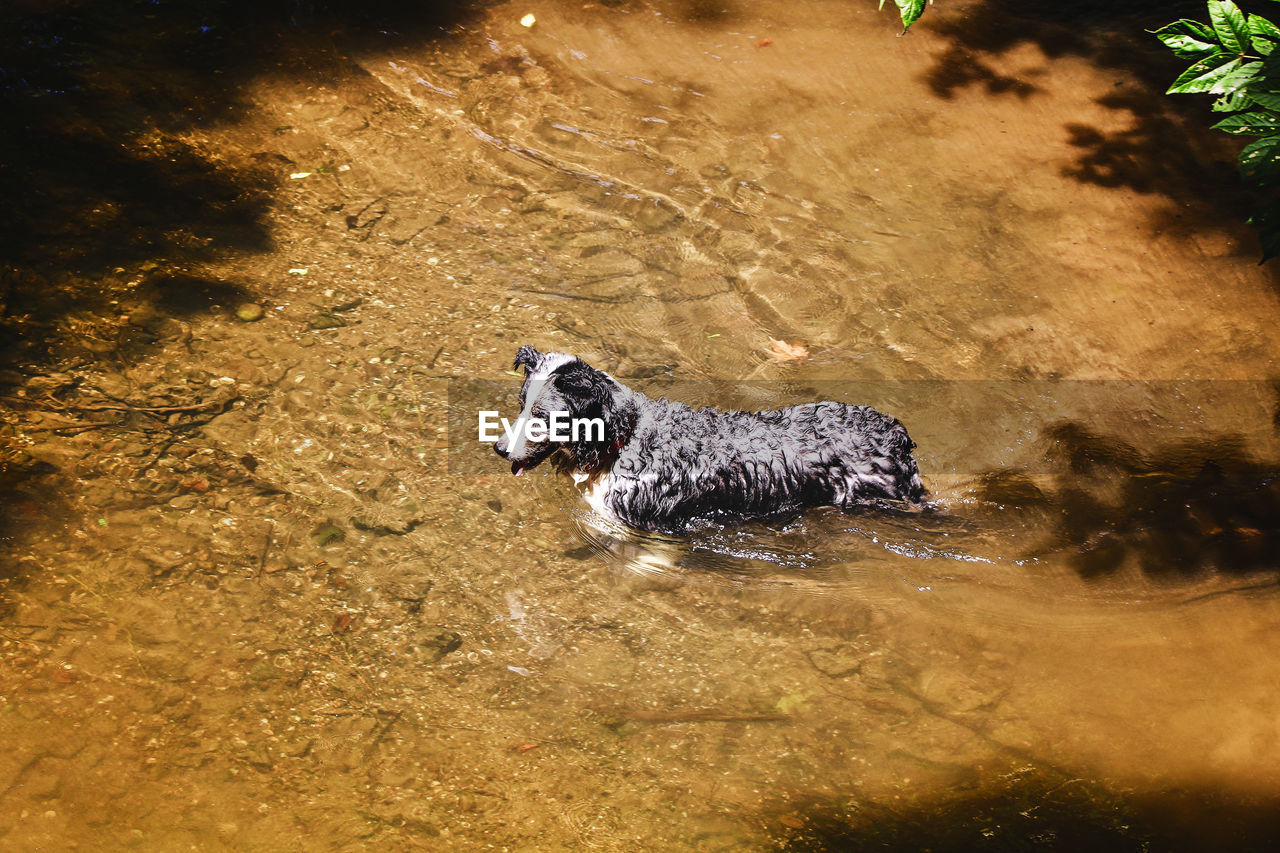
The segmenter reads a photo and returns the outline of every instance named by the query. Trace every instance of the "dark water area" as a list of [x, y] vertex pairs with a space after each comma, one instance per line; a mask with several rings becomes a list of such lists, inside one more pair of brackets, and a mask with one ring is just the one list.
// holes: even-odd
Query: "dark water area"
[[9, 4], [0, 14], [0, 105], [6, 117], [0, 132], [0, 203], [9, 225], [0, 236], [0, 264], [5, 270], [0, 351], [6, 360], [38, 358], [57, 340], [51, 333], [59, 319], [85, 310], [101, 316], [121, 293], [137, 287], [136, 268], [141, 265], [149, 296], [163, 312], [182, 315], [245, 299], [242, 283], [202, 279], [188, 268], [232, 253], [261, 254], [273, 249], [269, 212], [272, 193], [279, 185], [271, 153], [234, 164], [188, 134], [238, 121], [247, 108], [243, 91], [261, 77], [285, 69], [297, 75], [318, 74], [336, 86], [344, 72], [327, 54], [341, 44], [350, 48], [371, 40], [383, 46], [441, 38], [473, 14], [468, 3], [325, 3], [153, 0], [34, 0]]
[[[1181, 67], [1145, 30], [1205, 12], [1196, 4], [953, 2], [930, 8], [908, 35], [872, 2], [336, 3], [26, 2], [0, 10], [0, 597], [0, 846], [16, 849], [1021, 850], [1265, 850], [1280, 831], [1280, 640], [1280, 414], [1276, 383], [1280, 297], [1245, 220], [1252, 201], [1234, 183], [1235, 141], [1210, 131], [1207, 104], [1161, 94]], [[637, 390], [697, 405], [761, 410], [824, 398], [877, 406], [908, 426], [930, 497], [922, 509], [827, 510], [672, 536], [642, 536], [592, 515], [569, 482], [540, 467], [517, 480], [475, 433], [479, 409], [517, 414], [513, 353], [522, 344], [575, 353]]]

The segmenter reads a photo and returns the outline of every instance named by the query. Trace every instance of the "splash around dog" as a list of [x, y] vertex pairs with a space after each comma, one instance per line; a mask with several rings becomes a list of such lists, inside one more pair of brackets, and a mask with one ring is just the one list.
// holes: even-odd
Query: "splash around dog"
[[[926, 494], [912, 451], [915, 445], [900, 422], [869, 407], [835, 402], [808, 403], [773, 411], [752, 412], [694, 409], [682, 403], [650, 398], [568, 353], [543, 353], [527, 345], [519, 349], [513, 367], [526, 369], [520, 396], [521, 413], [514, 427], [492, 445], [516, 476], [548, 459], [570, 475], [591, 507], [606, 517], [638, 529], [674, 533], [706, 521], [733, 522], [778, 515], [821, 505], [848, 508], [887, 500], [916, 506]], [[566, 411], [570, 420], [598, 421], [604, 426], [557, 439], [519, 426]]]

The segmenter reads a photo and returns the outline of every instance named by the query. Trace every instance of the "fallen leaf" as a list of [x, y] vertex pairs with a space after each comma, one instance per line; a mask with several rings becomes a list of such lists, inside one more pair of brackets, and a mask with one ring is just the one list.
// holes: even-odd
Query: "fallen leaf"
[[784, 826], [794, 829], [800, 829], [804, 827], [804, 821], [800, 817], [793, 815], [783, 815], [777, 820]]
[[331, 629], [332, 633], [336, 634], [344, 632], [351, 626], [353, 619], [352, 614], [344, 612], [337, 615], [332, 624]]
[[513, 751], [522, 753], [530, 751], [539, 747], [540, 743], [523, 743], [525, 744], [520, 744], [513, 747]]
[[794, 693], [783, 696], [775, 704], [776, 709], [783, 714], [788, 714], [795, 710], [805, 703], [810, 694], [806, 693]]
[[185, 491], [203, 493], [207, 492], [211, 489], [211, 484], [205, 476], [196, 475], [180, 483], [180, 487]]
[[779, 361], [796, 360], [807, 358], [809, 354], [808, 348], [800, 344], [790, 344], [782, 340], [770, 338], [770, 348], [766, 351], [769, 356]]

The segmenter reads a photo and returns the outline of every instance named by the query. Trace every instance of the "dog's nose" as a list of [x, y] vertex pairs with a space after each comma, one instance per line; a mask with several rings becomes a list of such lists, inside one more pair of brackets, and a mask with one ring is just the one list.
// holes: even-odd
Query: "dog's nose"
[[498, 440], [494, 445], [494, 449], [497, 454], [504, 459], [508, 459], [508, 443], [505, 437]]

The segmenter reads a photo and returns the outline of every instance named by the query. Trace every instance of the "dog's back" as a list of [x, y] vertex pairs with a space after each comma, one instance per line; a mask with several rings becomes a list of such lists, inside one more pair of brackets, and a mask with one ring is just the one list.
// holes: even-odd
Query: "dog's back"
[[802, 405], [769, 412], [694, 410], [680, 403], [645, 399], [634, 435], [613, 464], [607, 504], [621, 520], [642, 528], [675, 529], [693, 519], [710, 517], [741, 518], [775, 515], [807, 507], [829, 505], [845, 507], [878, 499], [918, 502], [925, 493], [911, 452], [915, 445], [898, 421], [867, 407], [830, 402]]

